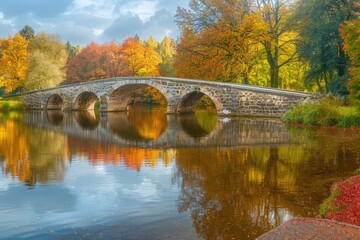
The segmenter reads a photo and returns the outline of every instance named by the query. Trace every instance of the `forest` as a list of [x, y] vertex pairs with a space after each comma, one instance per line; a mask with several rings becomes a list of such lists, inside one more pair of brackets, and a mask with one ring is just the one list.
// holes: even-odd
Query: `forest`
[[159, 42], [152, 37], [142, 41], [138, 36], [130, 36], [122, 41], [115, 40], [105, 43], [90, 42], [87, 46], [73, 46], [68, 40], [65, 44], [59, 36], [44, 32], [36, 33], [32, 27], [27, 25], [16, 34], [0, 40], [0, 84], [3, 93], [16, 93], [58, 86], [59, 85], [122, 76], [165, 76], [247, 84], [299, 91], [328, 93], [348, 99], [349, 94], [352, 101], [360, 100], [360, 37], [359, 2], [350, 0], [328, 0], [324, 1], [312, 0], [285, 1], [277, 0], [191, 0], [187, 8], [178, 8], [174, 19], [182, 33], [176, 40], [166, 36]]

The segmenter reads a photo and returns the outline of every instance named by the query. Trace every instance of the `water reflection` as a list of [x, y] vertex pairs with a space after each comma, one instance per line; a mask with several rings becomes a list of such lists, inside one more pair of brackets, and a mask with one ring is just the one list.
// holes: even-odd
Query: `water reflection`
[[10, 117], [4, 124], [0, 125], [1, 138], [0, 139], [0, 155], [4, 162], [3, 167], [3, 172], [10, 175], [15, 178], [16, 177], [27, 185], [32, 186], [38, 183], [58, 182], [63, 180], [68, 164], [66, 160], [68, 155], [67, 146], [67, 138], [62, 134], [41, 129], [24, 127], [19, 120], [18, 116]]
[[57, 126], [63, 123], [64, 117], [64, 112], [60, 110], [50, 110], [46, 111], [48, 121], [52, 124], [52, 125]]
[[[352, 167], [340, 164], [344, 160], [336, 159], [332, 167], [320, 164], [322, 160], [313, 155], [301, 146], [285, 146], [281, 147], [246, 148], [228, 149], [213, 148], [204, 150], [200, 149], [182, 149], [177, 152], [176, 158], [178, 183], [181, 184], [181, 192], [177, 201], [179, 212], [190, 212], [196, 232], [205, 239], [237, 239], [240, 235], [242, 239], [253, 239], [265, 232], [296, 216], [308, 216], [312, 217], [318, 215], [318, 206], [326, 196], [333, 181], [341, 174], [356, 166], [355, 162], [348, 162]], [[314, 176], [314, 172], [324, 171], [324, 167], [328, 173], [321, 177]], [[355, 156], [360, 157], [359, 152]]]
[[[127, 113], [110, 113], [99, 117], [78, 112], [64, 115], [54, 111], [30, 113], [24, 115], [12, 113], [0, 116], [0, 199], [0, 234], [0, 238], [6, 239], [21, 233], [23, 238], [34, 238], [53, 232], [67, 238], [79, 238], [78, 232], [85, 234], [94, 230], [94, 225], [102, 227], [97, 230], [107, 238], [130, 238], [142, 231], [143, 239], [164, 239], [164, 234], [180, 238], [227, 239], [253, 239], [295, 216], [317, 216], [319, 204], [328, 196], [330, 187], [337, 180], [351, 175], [360, 165], [360, 130], [301, 128], [286, 128], [280, 121], [272, 119], [232, 119], [228, 122], [219, 121], [215, 115], [169, 116], [159, 111], [138, 112], [134, 110]], [[63, 221], [78, 229], [64, 231]], [[150, 146], [142, 146], [139, 141], [123, 141], [123, 139], [145, 140]], [[178, 233], [178, 229], [195, 235], [185, 236]], [[61, 196], [58, 201], [52, 196]], [[126, 229], [122, 233], [116, 229]], [[90, 224], [88, 219], [95, 219]]]
[[178, 120], [180, 123], [183, 130], [190, 136], [196, 138], [202, 137], [207, 135], [211, 133], [215, 128], [218, 120], [218, 116], [217, 113], [205, 112], [194, 112], [196, 113], [188, 114], [183, 114], [179, 116], [178, 115]]
[[81, 128], [88, 130], [93, 130], [99, 125], [100, 121], [100, 117], [98, 113], [95, 113], [95, 111], [89, 111], [86, 110], [82, 111], [76, 111], [73, 113], [76, 121]]
[[[169, 166], [174, 160], [176, 151], [172, 149], [155, 149], [149, 148], [127, 147], [119, 147], [118, 145], [102, 144], [98, 142], [90, 141], [85, 141], [79, 138], [69, 137], [68, 140], [68, 144], [71, 152], [76, 152], [78, 156], [86, 156], [90, 164], [95, 165], [107, 164], [111, 164], [115, 166], [124, 165], [127, 169], [140, 171], [142, 167], [150, 167], [154, 170], [159, 164], [165, 167]], [[162, 161], [158, 162], [160, 158]]]
[[166, 112], [162, 109], [152, 109], [145, 111], [141, 108], [130, 108], [128, 112], [112, 112], [107, 114], [109, 125], [110, 130], [117, 135], [124, 139], [133, 140], [157, 140], [165, 130], [167, 127], [167, 117]]

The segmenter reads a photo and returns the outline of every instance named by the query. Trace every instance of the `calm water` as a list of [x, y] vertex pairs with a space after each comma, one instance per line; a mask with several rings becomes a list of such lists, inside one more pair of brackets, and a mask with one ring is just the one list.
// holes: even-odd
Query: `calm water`
[[98, 115], [86, 112], [65, 113], [61, 112], [36, 112], [0, 114], [0, 239], [252, 239], [296, 216], [317, 216], [319, 205], [328, 195], [332, 183], [353, 174], [360, 166], [360, 131], [328, 128], [307, 128], [287, 127], [278, 119], [224, 118], [208, 112], [182, 116], [168, 115], [159, 110], [136, 111], [132, 110], [127, 113], [111, 113]]

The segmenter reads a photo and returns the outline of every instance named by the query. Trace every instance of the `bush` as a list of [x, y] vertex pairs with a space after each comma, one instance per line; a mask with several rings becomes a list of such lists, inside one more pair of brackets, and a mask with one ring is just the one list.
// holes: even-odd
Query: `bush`
[[302, 123], [312, 125], [318, 125], [316, 124], [324, 125], [328, 125], [332, 126], [337, 124], [341, 117], [340, 113], [336, 106], [334, 106], [332, 101], [323, 101], [318, 103], [303, 103], [295, 106], [289, 111], [285, 113], [282, 117], [283, 120], [290, 123]]
[[359, 127], [360, 125], [360, 115], [358, 114], [356, 115], [351, 115], [345, 116], [339, 121], [338, 126], [341, 127]]
[[4, 111], [19, 110], [25, 109], [24, 103], [20, 101], [15, 101], [9, 100], [11, 101], [6, 101], [2, 100], [1, 102], [0, 100], [0, 111]]

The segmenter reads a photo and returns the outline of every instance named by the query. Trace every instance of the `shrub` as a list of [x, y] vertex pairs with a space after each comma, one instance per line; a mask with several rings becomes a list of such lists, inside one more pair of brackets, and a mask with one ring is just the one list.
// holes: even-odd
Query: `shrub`
[[24, 103], [19, 101], [14, 101], [10, 100], [12, 101], [0, 101], [0, 111], [5, 111], [16, 110], [20, 110], [25, 108]]
[[343, 116], [343, 118], [339, 121], [338, 126], [341, 127], [359, 127], [360, 125], [360, 115], [358, 114], [354, 115], [348, 115]]
[[289, 123], [302, 123], [312, 125], [323, 125], [332, 126], [337, 125], [343, 127], [349, 127], [360, 126], [360, 114], [352, 107], [341, 107], [337, 101], [333, 99], [327, 98], [328, 99], [315, 103], [302, 103], [293, 107], [290, 111], [286, 112], [282, 117], [282, 120]]

